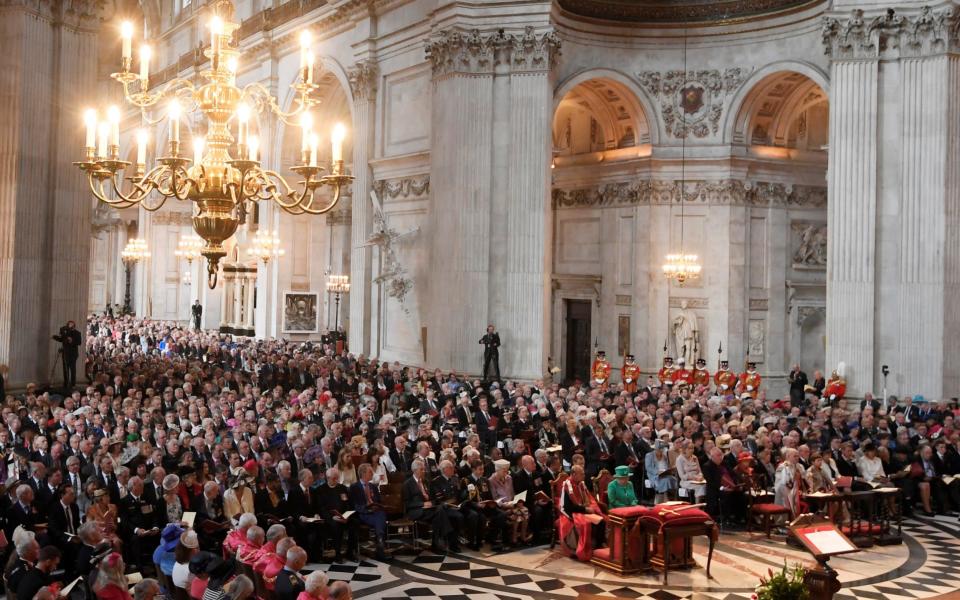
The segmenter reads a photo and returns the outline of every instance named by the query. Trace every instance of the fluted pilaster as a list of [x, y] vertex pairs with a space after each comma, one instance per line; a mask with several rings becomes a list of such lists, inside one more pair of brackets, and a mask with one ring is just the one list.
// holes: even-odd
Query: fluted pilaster
[[369, 355], [371, 348], [371, 333], [370, 329], [372, 288], [372, 248], [363, 245], [370, 236], [372, 229], [372, 209], [369, 197], [373, 182], [369, 162], [373, 152], [375, 124], [375, 105], [379, 72], [374, 60], [360, 61], [350, 70], [349, 74], [354, 106], [353, 115], [353, 133], [354, 137], [353, 154], [353, 197], [351, 223], [351, 239], [350, 273], [352, 285], [349, 297], [349, 323], [348, 338], [352, 352]]
[[874, 285], [875, 225], [877, 201], [877, 102], [878, 62], [874, 60], [834, 61], [831, 72], [832, 96], [830, 106], [830, 140], [828, 192], [828, 215], [831, 231], [828, 242], [827, 331], [827, 366], [832, 369], [842, 361], [847, 365], [847, 376], [853, 395], [871, 390], [874, 359]]

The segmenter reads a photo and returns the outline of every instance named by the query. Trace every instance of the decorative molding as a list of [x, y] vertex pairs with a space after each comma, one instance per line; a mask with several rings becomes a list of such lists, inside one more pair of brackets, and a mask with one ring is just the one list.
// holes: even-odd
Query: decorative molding
[[430, 191], [430, 175], [421, 175], [417, 176], [385, 180], [378, 180], [373, 183], [373, 189], [381, 199], [411, 198], [416, 198], [428, 196]]
[[709, 298], [681, 297], [670, 297], [668, 304], [670, 308], [682, 308], [683, 303], [686, 303], [688, 309], [704, 309], [709, 308]]
[[163, 211], [155, 213], [151, 216], [151, 223], [155, 225], [170, 226], [192, 226], [193, 222], [191, 213], [175, 211]]
[[358, 61], [358, 62], [348, 70], [347, 74], [350, 87], [355, 101], [375, 101], [378, 87], [379, 73], [379, 67], [375, 61], [370, 59]]
[[825, 321], [826, 317], [826, 306], [799, 306], [797, 314], [797, 325], [802, 326], [805, 321], [812, 317], [817, 316]]
[[827, 264], [827, 251], [828, 229], [826, 223], [820, 222], [794, 221], [791, 224], [791, 230], [795, 243], [792, 254], [794, 267], [825, 269]]
[[621, 2], [594, 0], [559, 0], [559, 5], [566, 11], [583, 17], [621, 22], [660, 24], [675, 23], [708, 23], [712, 25], [737, 23], [762, 18], [768, 15], [803, 8], [807, 6], [819, 4], [822, 0], [726, 0], [722, 2], [689, 0], [684, 1], [660, 0], [648, 0], [641, 2]]
[[762, 311], [768, 311], [768, 299], [764, 298], [750, 298], [749, 301], [749, 310]]
[[915, 57], [941, 53], [958, 49], [958, 42], [960, 26], [960, 13], [954, 5], [936, 11], [925, 5], [916, 15], [899, 15], [892, 9], [872, 18], [865, 18], [863, 9], [853, 9], [848, 18], [824, 17], [821, 27], [821, 36], [825, 54], [836, 60], [878, 58], [882, 55], [896, 57]]
[[441, 31], [436, 37], [425, 44], [426, 57], [432, 64], [434, 78], [457, 73], [474, 74], [492, 74], [494, 67], [503, 64], [508, 66], [512, 72], [545, 72], [552, 69], [560, 55], [560, 37], [552, 30], [537, 36], [532, 26], [527, 26], [522, 35], [508, 34], [501, 29], [491, 34], [482, 34], [476, 29], [466, 33], [452, 28]]
[[569, 189], [553, 188], [552, 193], [553, 208], [616, 207], [639, 205], [690, 204], [799, 208], [825, 208], [827, 199], [827, 189], [822, 187], [764, 182], [755, 182], [727, 179], [712, 181], [689, 181], [683, 182], [668, 180], [644, 180], [636, 182], [619, 182], [598, 184], [594, 186]]
[[745, 81], [751, 70], [740, 68], [730, 68], [723, 70], [696, 70], [644, 71], [637, 74], [641, 85], [650, 96], [659, 100], [659, 106], [667, 134], [677, 138], [685, 138], [691, 135], [698, 138], [704, 138], [719, 132], [719, 124], [726, 99]]
[[615, 304], [618, 306], [632, 306], [632, 295], [626, 294], [628, 295], [617, 294], [615, 297]]

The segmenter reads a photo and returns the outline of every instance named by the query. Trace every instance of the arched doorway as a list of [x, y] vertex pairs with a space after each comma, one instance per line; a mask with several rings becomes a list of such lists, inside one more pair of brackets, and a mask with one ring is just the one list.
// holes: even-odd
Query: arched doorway
[[[828, 156], [829, 102], [823, 79], [818, 72], [772, 68], [761, 72], [744, 86], [738, 109], [729, 132], [733, 146], [752, 159], [751, 170], [759, 174], [765, 172], [770, 180], [784, 181], [782, 205], [784, 212], [783, 218], [771, 217], [774, 227], [769, 230], [774, 239], [785, 240], [783, 275], [786, 292], [785, 300], [786, 318], [782, 320], [771, 312], [773, 308], [768, 302], [766, 316], [751, 309], [749, 316], [751, 324], [765, 318], [768, 339], [775, 343], [777, 338], [783, 339], [783, 367], [798, 364], [809, 374], [825, 368], [825, 321], [828, 230], [825, 187]], [[798, 185], [808, 185], [824, 191], [815, 196], [795, 193]], [[752, 296], [748, 300], [752, 307], [761, 305]], [[762, 203], [773, 207], [776, 202]]]
[[[641, 353], [635, 335], [646, 324], [636, 314], [645, 310], [621, 299], [644, 296], [638, 288], [647, 285], [631, 268], [639, 258], [635, 250], [645, 207], [625, 207], [613, 198], [632, 184], [631, 168], [649, 160], [653, 135], [637, 89], [627, 79], [612, 73], [598, 73], [596, 77], [577, 77], [559, 88], [552, 126], [554, 242], [551, 355], [564, 380], [587, 379], [592, 358], [600, 339], [609, 340], [611, 336], [602, 332], [614, 331], [615, 345], [603, 348], [610, 357], [630, 352]], [[604, 274], [605, 257], [611, 244], [615, 245], [623, 256], [618, 274]], [[590, 188], [591, 192], [567, 191], [569, 187]], [[613, 294], [600, 294], [604, 287], [612, 286]], [[615, 232], [606, 229], [609, 222], [614, 222]], [[610, 194], [610, 203], [601, 196], [606, 192]]]

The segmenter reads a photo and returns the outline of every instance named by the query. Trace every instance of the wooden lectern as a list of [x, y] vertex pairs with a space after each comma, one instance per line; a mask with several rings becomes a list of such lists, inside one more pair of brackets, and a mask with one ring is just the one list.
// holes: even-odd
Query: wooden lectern
[[610, 570], [620, 575], [635, 573], [649, 568], [648, 551], [649, 545], [647, 535], [638, 524], [639, 519], [652, 513], [649, 508], [640, 506], [611, 509], [606, 515], [607, 533], [607, 547], [594, 550], [591, 563]]
[[789, 536], [797, 540], [817, 561], [817, 567], [806, 571], [805, 582], [810, 592], [810, 600], [832, 600], [833, 596], [841, 587], [836, 572], [826, 564], [830, 557], [859, 551], [860, 549], [848, 538], [828, 519], [820, 515], [804, 514], [795, 519], [789, 526]]

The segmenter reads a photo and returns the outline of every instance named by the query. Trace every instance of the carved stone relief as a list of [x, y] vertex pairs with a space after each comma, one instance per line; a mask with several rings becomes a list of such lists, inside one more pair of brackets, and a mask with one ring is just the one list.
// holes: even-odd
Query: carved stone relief
[[827, 260], [827, 225], [823, 223], [791, 222], [791, 229], [794, 237], [793, 258], [794, 267], [815, 268], [826, 268]]
[[414, 198], [429, 195], [430, 178], [428, 174], [418, 176], [387, 180], [379, 180], [374, 182], [373, 189], [381, 199], [410, 198]]
[[646, 71], [638, 73], [639, 81], [652, 98], [657, 99], [667, 134], [677, 138], [685, 138], [691, 135], [700, 139], [719, 132], [719, 123], [727, 97], [739, 87], [749, 74], [750, 70], [739, 68], [729, 68], [724, 70], [696, 70]]
[[709, 307], [709, 298], [677, 297], [669, 297], [669, 308], [682, 308], [685, 303], [689, 309], [704, 309]]
[[797, 313], [797, 325], [802, 326], [805, 321], [812, 317], [818, 317], [821, 319], [825, 320], [826, 316], [826, 307], [822, 306], [799, 306]]
[[639, 205], [675, 204], [681, 202], [710, 205], [803, 207], [808, 208], [822, 208], [826, 206], [826, 188], [800, 185], [732, 180], [704, 181], [685, 181], [682, 186], [679, 181], [659, 180], [645, 180], [637, 182], [602, 183], [594, 186], [570, 189], [554, 188], [552, 194], [554, 208], [610, 207]]
[[758, 363], [764, 362], [765, 348], [765, 320], [750, 320], [748, 334], [748, 354], [751, 361]]

